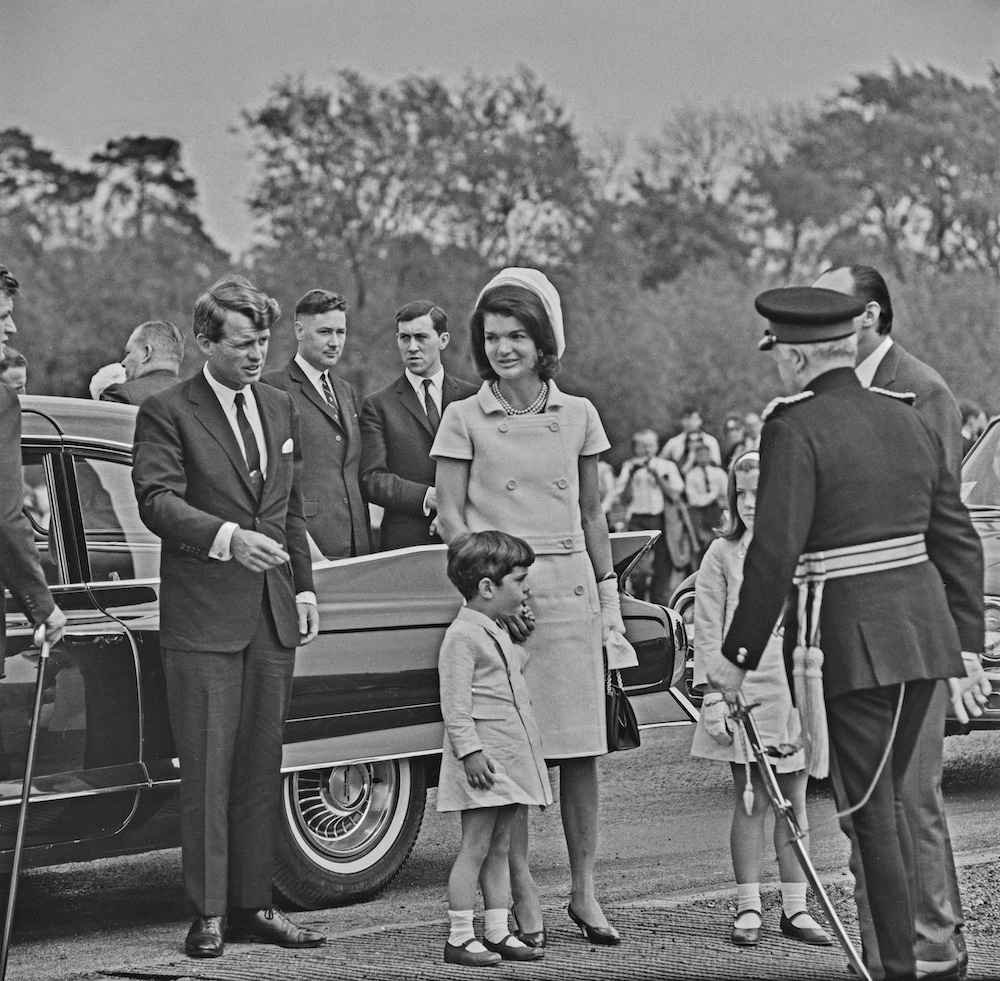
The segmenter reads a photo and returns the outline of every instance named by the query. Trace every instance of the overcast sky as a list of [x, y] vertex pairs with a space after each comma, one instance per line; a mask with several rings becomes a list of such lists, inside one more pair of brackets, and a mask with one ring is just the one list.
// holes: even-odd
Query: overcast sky
[[127, 134], [171, 135], [182, 141], [185, 163], [197, 180], [208, 228], [226, 247], [241, 248], [250, 228], [243, 202], [251, 175], [246, 137], [230, 132], [242, 107], [261, 105], [272, 82], [287, 74], [303, 74], [313, 81], [330, 80], [331, 72], [348, 66], [385, 83], [414, 71], [457, 79], [466, 71], [501, 75], [526, 64], [561, 98], [583, 131], [613, 130], [631, 137], [653, 133], [672, 108], [687, 100], [753, 106], [830, 94], [859, 71], [884, 70], [894, 57], [905, 65], [936, 64], [969, 79], [983, 80], [1000, 56], [1000, 3], [995, 0], [675, 0], [169, 0], [4, 0], [0, 65], [0, 127], [21, 126], [66, 162], [79, 164], [108, 140]]

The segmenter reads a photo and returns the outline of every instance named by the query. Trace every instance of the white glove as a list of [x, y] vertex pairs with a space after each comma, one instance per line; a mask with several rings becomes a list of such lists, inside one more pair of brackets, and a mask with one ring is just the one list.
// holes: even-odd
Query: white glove
[[113, 363], [102, 367], [94, 374], [89, 384], [89, 391], [92, 399], [98, 400], [105, 389], [114, 384], [124, 383], [127, 379], [124, 366], [120, 363]]
[[992, 686], [983, 669], [978, 655], [970, 652], [961, 652], [966, 671], [966, 678], [949, 678], [948, 682], [951, 701], [957, 720], [962, 724], [968, 724], [970, 716], [980, 716], [989, 696], [992, 691]]
[[733, 741], [732, 728], [730, 722], [731, 715], [724, 697], [721, 692], [711, 692], [703, 698], [701, 714], [706, 732], [717, 742], [723, 745], [731, 745]]
[[625, 626], [622, 618], [617, 579], [607, 579], [597, 583], [600, 601], [602, 625], [602, 643], [607, 643], [610, 632], [614, 630], [623, 635], [625, 634]]

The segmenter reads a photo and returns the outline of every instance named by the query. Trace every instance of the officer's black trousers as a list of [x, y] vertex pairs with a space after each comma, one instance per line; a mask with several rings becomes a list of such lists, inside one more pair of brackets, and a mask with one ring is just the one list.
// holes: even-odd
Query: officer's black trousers
[[[886, 980], [914, 977], [914, 919], [906, 869], [913, 863], [911, 834], [902, 808], [894, 805], [936, 684], [935, 680], [907, 682], [897, 729], [888, 760], [867, 803], [852, 815], [869, 895], [872, 919]], [[835, 794], [839, 811], [855, 805], [868, 791], [889, 740], [901, 688], [897, 685], [856, 691], [830, 700], [827, 704]]]

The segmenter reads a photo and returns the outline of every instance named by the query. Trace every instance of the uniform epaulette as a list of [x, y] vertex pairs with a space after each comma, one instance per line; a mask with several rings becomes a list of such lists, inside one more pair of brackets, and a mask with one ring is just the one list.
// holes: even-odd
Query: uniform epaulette
[[916, 394], [911, 392], [900, 392], [892, 391], [877, 387], [871, 386], [869, 390], [876, 393], [894, 398], [905, 402], [910, 405], [914, 404], [916, 400]]
[[762, 421], [766, 421], [767, 419], [788, 406], [812, 397], [815, 394], [810, 390], [806, 390], [796, 395], [775, 398], [765, 408], [761, 416]]

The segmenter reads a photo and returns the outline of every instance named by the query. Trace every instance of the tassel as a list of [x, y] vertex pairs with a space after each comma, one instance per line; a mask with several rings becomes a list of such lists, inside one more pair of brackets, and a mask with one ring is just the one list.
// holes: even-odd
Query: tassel
[[805, 654], [804, 678], [805, 688], [805, 703], [807, 707], [807, 724], [806, 735], [810, 775], [818, 779], [826, 778], [829, 773], [829, 746], [828, 729], [824, 698], [822, 669], [824, 660], [823, 652], [817, 647], [809, 647]]
[[745, 812], [748, 817], [752, 817], [754, 807], [755, 797], [752, 785], [750, 762], [745, 763], [746, 773], [746, 781], [743, 793], [743, 804]]

